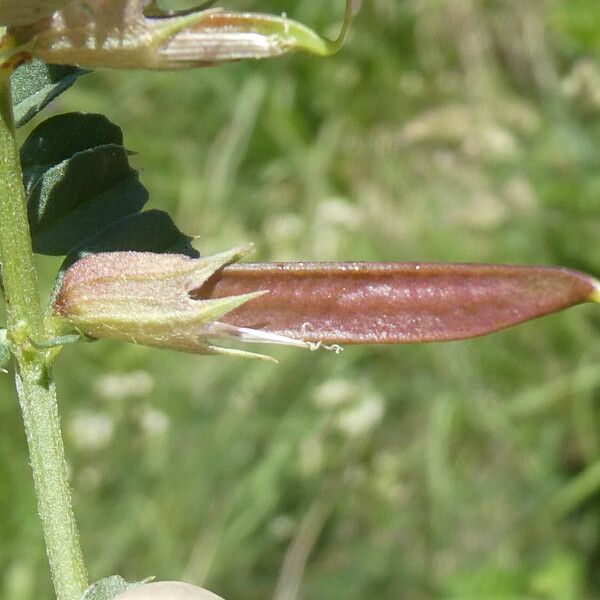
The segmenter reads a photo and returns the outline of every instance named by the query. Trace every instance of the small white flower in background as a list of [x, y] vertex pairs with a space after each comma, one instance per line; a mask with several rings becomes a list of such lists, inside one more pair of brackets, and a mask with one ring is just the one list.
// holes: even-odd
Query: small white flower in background
[[3, 584], [2, 589], [4, 597], [13, 599], [20, 598], [34, 597], [35, 592], [36, 570], [35, 563], [24, 556], [21, 558], [14, 558], [10, 564], [6, 564], [3, 568]]
[[356, 405], [341, 412], [337, 419], [337, 428], [350, 437], [359, 437], [367, 434], [377, 426], [383, 418], [385, 411], [385, 405], [383, 400], [380, 396], [372, 394]]
[[313, 394], [313, 403], [319, 408], [325, 410], [335, 409], [348, 403], [356, 398], [357, 388], [356, 382], [344, 379], [330, 379], [317, 387]]
[[360, 208], [345, 198], [339, 197], [331, 197], [322, 201], [317, 207], [315, 219], [322, 226], [339, 226], [348, 230], [353, 231], [359, 228], [364, 223], [364, 216]]
[[127, 373], [117, 373], [107, 374], [97, 378], [94, 383], [95, 392], [102, 398], [111, 401], [121, 401], [133, 397], [147, 397], [154, 389], [155, 385], [155, 381], [151, 373], [142, 370], [138, 370]]
[[279, 541], [284, 541], [292, 538], [298, 526], [297, 521], [289, 515], [279, 515], [271, 521], [269, 528], [272, 535]]
[[385, 413], [385, 402], [383, 398], [371, 389], [371, 383], [365, 381], [344, 379], [330, 379], [316, 388], [313, 394], [313, 404], [324, 411], [332, 411], [335, 425], [338, 430], [350, 437], [357, 437], [368, 433], [379, 424]]
[[114, 424], [110, 416], [104, 413], [98, 412], [78, 412], [72, 419], [68, 426], [68, 431], [73, 442], [79, 449], [95, 451], [103, 449], [109, 444], [114, 432]]
[[147, 407], [142, 413], [140, 417], [141, 426], [143, 430], [147, 435], [152, 437], [161, 435], [167, 431], [170, 423], [168, 415], [161, 411], [151, 407]]
[[122, 593], [117, 596], [114, 600], [223, 600], [222, 598], [204, 589], [184, 583], [178, 582], [156, 582], [139, 586]]

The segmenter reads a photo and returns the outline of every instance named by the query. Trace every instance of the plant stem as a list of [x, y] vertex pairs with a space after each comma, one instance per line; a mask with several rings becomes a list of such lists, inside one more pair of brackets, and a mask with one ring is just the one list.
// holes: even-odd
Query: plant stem
[[71, 495], [60, 427], [57, 400], [48, 351], [36, 346], [35, 341], [44, 339], [43, 313], [40, 305], [19, 156], [16, 143], [10, 92], [10, 68], [0, 68], [0, 256], [8, 319], [8, 335], [17, 365], [16, 384], [24, 422], [43, 532], [53, 581], [58, 600], [80, 600], [87, 586], [87, 578], [72, 508]]

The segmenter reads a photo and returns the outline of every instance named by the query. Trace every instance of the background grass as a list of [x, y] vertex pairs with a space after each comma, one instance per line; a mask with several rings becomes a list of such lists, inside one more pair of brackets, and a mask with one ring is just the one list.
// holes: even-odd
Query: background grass
[[[82, 540], [93, 579], [117, 572], [132, 580], [152, 575], [206, 585], [229, 600], [497, 599], [524, 598], [565, 600], [600, 597], [600, 358], [598, 309], [583, 306], [482, 339], [444, 345], [350, 348], [340, 355], [268, 348], [281, 362], [276, 366], [230, 359], [193, 357], [102, 342], [65, 349], [56, 368]], [[102, 111], [121, 126], [156, 207], [169, 207], [182, 230], [197, 235], [203, 254], [253, 240], [257, 259], [474, 261], [560, 264], [600, 275], [600, 14], [596, 0], [372, 0], [366, 2], [343, 52], [328, 61], [302, 56], [181, 73], [96, 73], [81, 80], [52, 110]], [[51, 598], [18, 408], [9, 376], [0, 380], [0, 597], [15, 600]], [[230, 8], [283, 12], [326, 32], [341, 16], [343, 2], [238, 0]], [[47, 288], [57, 264], [40, 261]]]

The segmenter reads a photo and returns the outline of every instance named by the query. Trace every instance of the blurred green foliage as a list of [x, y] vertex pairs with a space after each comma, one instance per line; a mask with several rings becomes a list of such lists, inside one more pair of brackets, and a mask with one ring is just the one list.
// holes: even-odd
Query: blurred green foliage
[[[482, 339], [444, 345], [350, 348], [340, 355], [269, 349], [280, 361], [278, 366], [229, 359], [182, 356], [150, 349], [99, 342], [65, 349], [56, 367], [82, 541], [93, 579], [117, 572], [127, 578], [182, 579], [211, 588], [229, 600], [498, 599], [525, 598], [562, 600], [595, 598], [600, 585], [600, 317], [595, 306], [577, 308]], [[198, 236], [204, 254], [253, 240], [259, 260], [433, 260], [561, 264], [600, 275], [600, 20], [595, 0], [372, 0], [365, 2], [344, 51], [328, 61], [297, 55], [279, 60], [182, 73], [102, 72], [84, 78], [54, 105], [54, 111], [81, 110], [102, 112], [121, 125], [154, 207], [169, 208], [182, 230]], [[0, 377], [0, 597], [16, 600], [51, 598], [19, 413], [9, 377]], [[230, 8], [283, 12], [325, 32], [341, 16], [342, 3], [307, 0], [236, 1]], [[57, 264], [46, 258], [40, 264], [47, 289]]]

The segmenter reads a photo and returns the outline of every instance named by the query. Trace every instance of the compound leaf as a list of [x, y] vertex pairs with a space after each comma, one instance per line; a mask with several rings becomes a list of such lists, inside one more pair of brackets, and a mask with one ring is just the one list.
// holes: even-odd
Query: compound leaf
[[23, 144], [20, 151], [21, 165], [24, 172], [24, 183], [28, 193], [42, 174], [50, 168], [70, 158], [79, 152], [107, 145], [123, 145], [123, 137], [121, 129], [109, 121], [104, 115], [81, 113], [67, 113], [54, 116], [44, 121], [33, 130]]
[[182, 254], [195, 258], [199, 256], [199, 252], [192, 246], [192, 238], [179, 230], [170, 216], [164, 211], [154, 209], [145, 212], [129, 215], [117, 221], [86, 241], [72, 253], [68, 256], [61, 268], [61, 273], [78, 260], [90, 254], [105, 252], [129, 251], [161, 253]]
[[191, 244], [193, 238], [181, 232], [167, 213], [160, 210], [150, 210], [144, 212], [127, 216], [114, 223], [83, 244], [78, 250], [78, 254], [83, 255], [93, 253], [119, 251], [128, 251], [184, 254], [191, 257], [198, 257], [199, 253]]
[[65, 255], [77, 248], [84, 240], [126, 215], [140, 211], [148, 199], [147, 191], [140, 182], [136, 171], [129, 166], [127, 150], [122, 146], [111, 144], [79, 152], [45, 171], [30, 188], [28, 208], [34, 251], [42, 254]]
[[11, 78], [12, 98], [16, 125], [20, 127], [29, 121], [51, 101], [71, 86], [79, 76], [89, 72], [73, 66], [49, 65], [38, 60], [34, 60], [16, 69]]

